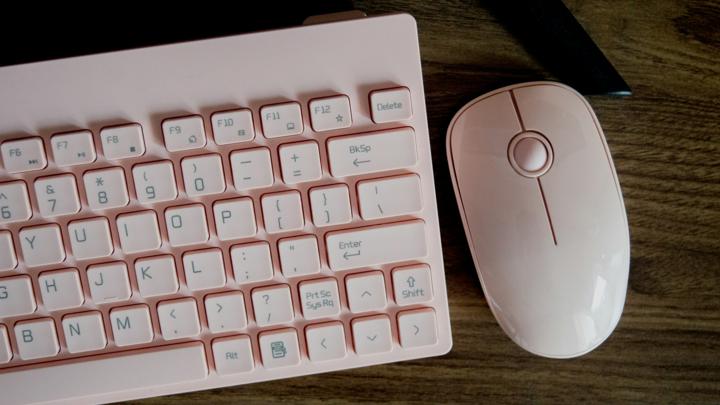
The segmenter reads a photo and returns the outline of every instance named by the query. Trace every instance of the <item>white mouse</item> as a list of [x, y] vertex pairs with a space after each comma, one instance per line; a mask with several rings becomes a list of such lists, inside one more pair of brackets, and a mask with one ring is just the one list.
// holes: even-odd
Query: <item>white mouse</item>
[[456, 197], [475, 265], [490, 308], [506, 334], [521, 347], [534, 354], [554, 358], [569, 358], [583, 355], [600, 345], [612, 332], [620, 319], [626, 296], [630, 254], [628, 224], [618, 180], [606, 141], [595, 114], [585, 99], [573, 89], [559, 83], [534, 82], [505, 87], [477, 98], [466, 105], [455, 115], [448, 129], [447, 150]]

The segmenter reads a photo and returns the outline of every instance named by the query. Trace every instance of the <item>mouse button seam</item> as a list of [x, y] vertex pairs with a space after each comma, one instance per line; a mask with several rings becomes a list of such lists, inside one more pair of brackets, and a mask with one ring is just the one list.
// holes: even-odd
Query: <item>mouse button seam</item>
[[541, 180], [538, 176], [537, 182], [546, 215], [551, 232], [554, 244], [557, 246], [558, 244], [557, 236], [555, 230], [552, 218], [547, 200], [542, 184]]
[[519, 108], [515, 94], [515, 89], [510, 89], [509, 92], [514, 109], [517, 118], [521, 128], [521, 132], [523, 132], [527, 131], [521, 114]]

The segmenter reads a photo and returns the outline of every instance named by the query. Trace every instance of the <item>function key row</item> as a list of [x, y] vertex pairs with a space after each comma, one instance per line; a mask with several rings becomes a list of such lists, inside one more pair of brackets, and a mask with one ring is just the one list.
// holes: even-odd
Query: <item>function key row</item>
[[[41, 137], [32, 137], [6, 141], [0, 145], [0, 152], [5, 170], [10, 174], [44, 169], [48, 164]], [[120, 160], [142, 156], [146, 150], [142, 126], [136, 123], [101, 128], [99, 135], [105, 157], [110, 160]], [[94, 162], [97, 157], [92, 131], [84, 130], [53, 135], [50, 140], [51, 148], [56, 164], [62, 168]], [[196, 115], [166, 119], [161, 124], [165, 145], [168, 151], [173, 152], [202, 148], [207, 144], [207, 138], [202, 117]], [[352, 125], [352, 113], [349, 99], [345, 94], [310, 100], [308, 107], [313, 131], [320, 132], [347, 128]], [[210, 118], [216, 144], [221, 145], [248, 142], [256, 138], [251, 109], [243, 109], [215, 112]], [[294, 101], [261, 107], [259, 112], [265, 138], [275, 138], [302, 134], [304, 130], [301, 105]], [[370, 108], [374, 123], [398, 122], [412, 118], [412, 111], [409, 89], [402, 87], [370, 92]]]

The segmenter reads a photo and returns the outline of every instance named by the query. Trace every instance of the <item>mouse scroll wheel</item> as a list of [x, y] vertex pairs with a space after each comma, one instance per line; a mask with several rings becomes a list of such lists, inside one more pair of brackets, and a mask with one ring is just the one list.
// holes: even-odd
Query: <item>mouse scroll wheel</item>
[[534, 178], [543, 175], [551, 166], [553, 158], [552, 149], [548, 140], [540, 134], [535, 132], [524, 132], [517, 135], [511, 140], [508, 151], [508, 157], [513, 168], [520, 174], [526, 177]]

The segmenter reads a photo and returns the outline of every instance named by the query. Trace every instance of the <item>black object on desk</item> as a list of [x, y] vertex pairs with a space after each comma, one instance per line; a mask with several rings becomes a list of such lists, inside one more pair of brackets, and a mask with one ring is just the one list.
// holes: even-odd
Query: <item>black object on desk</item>
[[487, 8], [513, 35], [521, 41], [527, 51], [541, 64], [561, 80], [585, 95], [602, 94], [617, 96], [631, 96], [631, 89], [565, 5], [559, 0], [530, 0], [518, 1], [496, 0], [481, 0], [480, 4]]

